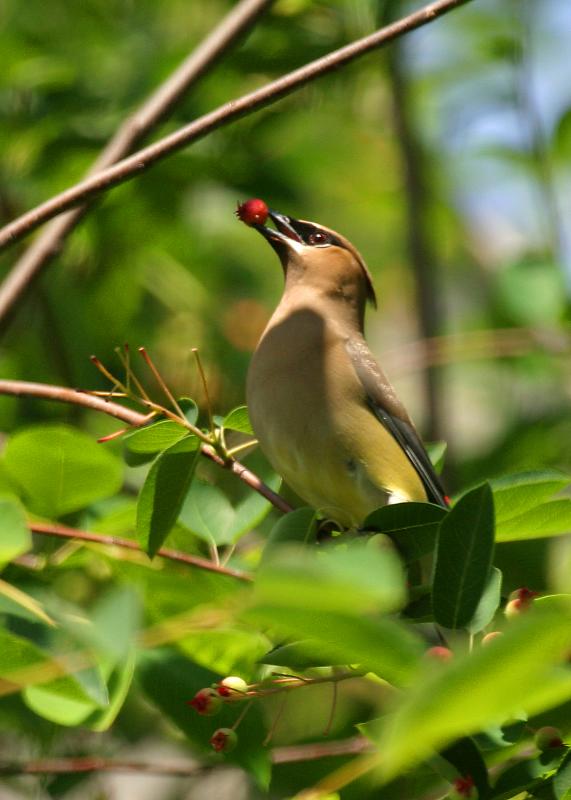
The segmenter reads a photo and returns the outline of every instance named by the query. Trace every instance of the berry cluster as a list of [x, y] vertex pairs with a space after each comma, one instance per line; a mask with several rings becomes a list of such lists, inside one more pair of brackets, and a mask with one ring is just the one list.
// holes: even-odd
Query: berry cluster
[[[235, 676], [229, 676], [213, 686], [200, 689], [188, 703], [197, 713], [203, 716], [214, 716], [220, 711], [224, 702], [245, 699], [249, 689], [248, 685], [242, 678]], [[237, 746], [238, 738], [235, 729], [239, 723], [240, 717], [233, 728], [220, 728], [216, 730], [210, 739], [210, 744], [215, 751], [225, 753], [232, 751]]]

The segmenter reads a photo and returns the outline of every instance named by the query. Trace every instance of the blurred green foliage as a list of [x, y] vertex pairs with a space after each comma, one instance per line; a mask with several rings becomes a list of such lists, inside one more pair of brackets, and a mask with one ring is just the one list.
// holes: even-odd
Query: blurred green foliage
[[[395, 130], [391, 77], [385, 52], [373, 54], [210, 136], [101, 198], [15, 312], [0, 342], [0, 377], [100, 389], [109, 388], [88, 359], [92, 353], [120, 373], [114, 347], [146, 345], [175, 395], [196, 398], [205, 424], [204, 394], [190, 348], [199, 347], [215, 412], [223, 415], [243, 402], [247, 363], [281, 290], [281, 269], [264, 241], [232, 215], [237, 201], [261, 196], [274, 208], [339, 229], [355, 243], [372, 269], [381, 310], [368, 316], [368, 338], [421, 427], [428, 425], [424, 375], [434, 362], [441, 377], [438, 401], [449, 446], [446, 479], [454, 493], [486, 479], [525, 470], [571, 470], [569, 287], [571, 279], [568, 215], [571, 97], [560, 66], [568, 52], [571, 15], [566, 0], [478, 0], [399, 42], [427, 194], [422, 209], [435, 255], [430, 288], [438, 302], [442, 340], [432, 361], [420, 345], [417, 282], [406, 245], [406, 151]], [[7, 440], [0, 462], [2, 562], [17, 559], [3, 570], [0, 592], [2, 670], [7, 674], [46, 660], [55, 671], [51, 681], [16, 694], [0, 680], [0, 739], [3, 758], [134, 753], [150, 759], [194, 755], [212, 764], [208, 739], [218, 722], [195, 717], [185, 704], [193, 692], [232, 670], [252, 681], [263, 675], [271, 646], [282, 647], [277, 663], [292, 666], [288, 637], [302, 637], [292, 658], [310, 666], [349, 652], [382, 675], [417, 674], [414, 692], [399, 706], [393, 727], [385, 722], [364, 732], [392, 753], [393, 766], [414, 765], [414, 771], [379, 788], [362, 779], [342, 790], [342, 799], [422, 797], [452, 778], [448, 767], [418, 760], [462, 730], [457, 720], [474, 673], [502, 691], [504, 716], [529, 701], [538, 712], [549, 706], [541, 687], [550, 684], [556, 708], [537, 717], [537, 724], [561, 724], [569, 733], [568, 676], [552, 665], [561, 656], [557, 609], [513, 629], [512, 639], [530, 655], [514, 664], [481, 649], [474, 667], [461, 632], [451, 636], [462, 655], [445, 676], [419, 658], [423, 637], [384, 613], [404, 606], [404, 577], [388, 552], [306, 560], [302, 575], [291, 563], [291, 550], [313, 530], [313, 513], [304, 509], [282, 520], [230, 474], [202, 461], [167, 545], [207, 558], [216, 544], [237, 569], [256, 568], [267, 533], [271, 535], [254, 594], [228, 576], [156, 562], [141, 554], [44, 539], [35, 543], [34, 562], [22, 561], [30, 546], [22, 509], [103, 534], [136, 538], [135, 496], [149, 469], [142, 463], [178, 438], [169, 427], [132, 434], [122, 474], [122, 442], [93, 443], [119, 426], [104, 415], [36, 400], [0, 397], [0, 429]], [[117, 127], [210, 31], [232, 3], [171, 0], [5, 1], [0, 6], [0, 221], [7, 221], [80, 179]], [[404, 13], [412, 4], [392, 0], [280, 0], [177, 107], [162, 133], [374, 29], [379, 15]], [[523, 584], [544, 592], [569, 593], [571, 568], [568, 500], [552, 496], [568, 482], [556, 472], [492, 483], [498, 516], [495, 563], [503, 572], [502, 596]], [[245, 717], [240, 746], [228, 760], [248, 770], [228, 788], [199, 777], [196, 788], [215, 797], [287, 797], [346, 762], [339, 758], [273, 766], [261, 742], [279, 711], [279, 699], [268, 697]], [[332, 688], [325, 683], [293, 692], [273, 736], [276, 745], [315, 741], [326, 727]], [[334, 739], [354, 736], [355, 724], [392, 708], [387, 688], [376, 679], [341, 684], [332, 732]], [[43, 779], [41, 797], [110, 797], [123, 784], [68, 776]], [[433, 547], [439, 515], [412, 507], [403, 526], [424, 526], [428, 547], [410, 554], [412, 563]], [[80, 648], [96, 658], [72, 677], [57, 674], [58, 657]], [[152, 797], [194, 797], [187, 781], [162, 781]], [[504, 717], [482, 735], [497, 748], [510, 745]], [[430, 619], [421, 595], [409, 597], [408, 619]], [[29, 785], [15, 778], [4, 782], [7, 797], [30, 797]], [[257, 452], [246, 461], [275, 488], [279, 484]], [[25, 242], [0, 256], [3, 276], [26, 246]], [[530, 695], [509, 693], [515, 666]], [[470, 708], [476, 729], [489, 712], [475, 701]], [[395, 534], [395, 512], [391, 510], [379, 530]], [[155, 398], [159, 392], [143, 368], [138, 373]], [[352, 583], [359, 583], [356, 608], [346, 601]], [[507, 776], [502, 783], [505, 798], [520, 778]], [[225, 707], [220, 725], [231, 725], [237, 714]], [[238, 411], [228, 436], [245, 429]], [[538, 759], [533, 778], [552, 774]], [[438, 721], [430, 703], [447, 711]]]

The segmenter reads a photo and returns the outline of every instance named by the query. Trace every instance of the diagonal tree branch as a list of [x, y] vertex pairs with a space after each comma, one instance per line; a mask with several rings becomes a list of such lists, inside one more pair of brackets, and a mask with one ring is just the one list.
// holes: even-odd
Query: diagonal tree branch
[[[31, 397], [82, 406], [108, 414], [132, 426], [137, 427], [149, 422], [150, 416], [125, 407], [104, 398], [91, 395], [79, 390], [63, 387], [23, 381], [0, 380], [0, 395], [7, 395], [25, 397]], [[230, 471], [251, 488], [263, 496], [276, 508], [285, 513], [291, 511], [292, 507], [278, 494], [265, 484], [250, 470], [239, 462], [233, 459], [224, 459], [209, 446], [203, 445], [201, 449], [201, 454], [221, 467]]]
[[126, 182], [176, 151], [237, 119], [273, 103], [313, 80], [341, 67], [403, 35], [420, 27], [464, 4], [470, 0], [437, 0], [404, 18], [306, 65], [250, 93], [229, 102], [129, 157], [66, 190], [21, 216], [0, 230], [0, 250], [5, 249], [31, 232], [48, 220], [77, 205], [119, 184]]
[[[21, 763], [4, 761], [0, 763], [0, 776], [76, 774], [81, 773], [118, 772], [165, 775], [177, 777], [188, 777], [195, 776], [219, 767], [194, 763], [183, 763], [147, 762], [127, 760], [109, 759], [97, 756], [80, 756], [76, 757], [40, 759]], [[283, 764], [314, 760], [325, 757], [339, 757], [359, 754], [374, 749], [370, 741], [359, 735], [348, 739], [280, 747], [271, 750], [271, 758], [274, 764]]]
[[[241, 0], [170, 76], [144, 103], [141, 107], [124, 122], [101, 153], [89, 171], [88, 176], [95, 174], [115, 163], [128, 154], [165, 118], [177, 103], [208, 69], [212, 67], [240, 36], [244, 34], [267, 7], [271, 4], [272, 0]], [[89, 210], [89, 206], [82, 205], [63, 215], [46, 228], [16, 263], [0, 288], [0, 322], [4, 322], [37, 275], [47, 266], [60, 250], [65, 239]]]
[[[90, 532], [52, 523], [35, 522], [29, 521], [28, 526], [32, 532], [36, 534], [57, 537], [69, 540], [78, 540], [90, 543], [127, 549], [145, 554], [144, 550], [133, 540]], [[165, 559], [236, 578], [243, 581], [251, 581], [252, 577], [246, 572], [217, 564], [206, 559], [169, 548], [161, 548], [156, 555]]]

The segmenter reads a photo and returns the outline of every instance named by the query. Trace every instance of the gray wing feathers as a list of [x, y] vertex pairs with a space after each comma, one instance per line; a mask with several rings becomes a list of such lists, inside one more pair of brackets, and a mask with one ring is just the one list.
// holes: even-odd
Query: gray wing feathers
[[448, 503], [442, 484], [432, 465], [425, 449], [406, 410], [398, 398], [392, 386], [371, 353], [364, 339], [354, 338], [346, 342], [346, 347], [356, 373], [365, 391], [369, 406], [378, 419], [397, 441], [416, 470], [423, 483], [429, 500], [446, 507]]

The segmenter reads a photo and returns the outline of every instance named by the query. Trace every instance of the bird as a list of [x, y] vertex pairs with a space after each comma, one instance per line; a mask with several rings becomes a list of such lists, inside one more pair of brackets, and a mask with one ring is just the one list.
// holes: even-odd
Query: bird
[[[377, 306], [371, 275], [360, 253], [346, 237], [318, 223], [297, 219], [268, 208], [262, 200], [250, 200], [238, 207], [237, 216], [264, 236], [279, 258], [285, 277], [283, 294], [258, 343], [249, 366], [246, 385], [246, 399], [253, 430], [261, 448], [273, 468], [305, 503], [318, 510], [326, 518], [345, 528], [358, 528], [372, 511], [391, 502], [426, 501], [447, 507], [449, 501], [411, 418], [369, 348], [363, 331], [367, 303]], [[275, 227], [266, 225], [269, 218]]]

